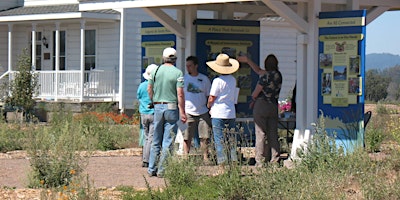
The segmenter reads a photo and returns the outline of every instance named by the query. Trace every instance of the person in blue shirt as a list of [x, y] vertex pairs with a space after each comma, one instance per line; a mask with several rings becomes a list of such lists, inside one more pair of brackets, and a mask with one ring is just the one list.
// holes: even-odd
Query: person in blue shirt
[[140, 84], [137, 90], [137, 98], [139, 102], [139, 110], [141, 122], [141, 127], [142, 125], [144, 136], [143, 155], [142, 162], [143, 160], [142, 167], [148, 167], [150, 150], [153, 136], [154, 132], [153, 120], [154, 118], [154, 109], [152, 105], [152, 102], [147, 91], [148, 84], [148, 80], [151, 78], [150, 76], [153, 70], [155, 70], [158, 66], [154, 64], [150, 64], [146, 69], [145, 73], [143, 73], [143, 78], [144, 76], [145, 81]]

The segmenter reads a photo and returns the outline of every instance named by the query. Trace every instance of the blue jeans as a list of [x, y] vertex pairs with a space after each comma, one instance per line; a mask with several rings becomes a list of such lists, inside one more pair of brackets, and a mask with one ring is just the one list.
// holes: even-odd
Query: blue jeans
[[175, 139], [178, 127], [176, 123], [179, 119], [179, 114], [178, 109], [172, 110], [168, 110], [168, 104], [155, 104], [154, 107], [154, 132], [153, 139], [150, 152], [148, 173], [153, 174], [157, 173], [158, 174], [163, 175], [165, 168], [165, 163], [168, 157], [173, 151], [173, 143]]
[[[237, 144], [236, 137], [235, 120], [236, 119], [228, 119], [212, 118], [212, 127], [214, 138], [215, 146], [217, 157], [217, 162], [219, 165], [222, 164], [226, 164], [230, 162], [236, 162], [238, 161], [236, 149]], [[225, 129], [228, 128], [228, 130]], [[229, 158], [228, 156], [229, 153]]]

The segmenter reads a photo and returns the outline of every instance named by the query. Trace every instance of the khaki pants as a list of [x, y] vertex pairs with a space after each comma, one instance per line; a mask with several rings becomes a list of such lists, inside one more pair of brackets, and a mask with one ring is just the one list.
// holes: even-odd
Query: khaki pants
[[254, 106], [253, 112], [255, 125], [256, 139], [256, 153], [255, 158], [256, 162], [260, 164], [264, 162], [275, 162], [279, 161], [280, 151], [280, 145], [278, 139], [278, 105], [274, 103], [269, 102], [263, 99], [257, 99]]

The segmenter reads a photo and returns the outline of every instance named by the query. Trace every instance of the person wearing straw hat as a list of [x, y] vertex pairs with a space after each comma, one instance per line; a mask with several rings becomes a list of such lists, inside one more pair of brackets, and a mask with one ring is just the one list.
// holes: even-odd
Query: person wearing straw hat
[[148, 173], [150, 177], [155, 176], [160, 177], [164, 177], [165, 166], [169, 156], [173, 153], [173, 143], [177, 134], [179, 117], [183, 124], [186, 123], [184, 88], [184, 79], [182, 71], [174, 66], [177, 60], [176, 51], [174, 48], [168, 47], [163, 50], [162, 58], [164, 63], [151, 73], [151, 79], [149, 80], [148, 91], [153, 102], [155, 111], [154, 114], [154, 134], [150, 152]]
[[253, 112], [256, 136], [256, 153], [255, 158], [256, 162], [256, 166], [260, 167], [267, 163], [278, 163], [280, 158], [280, 145], [278, 139], [278, 101], [282, 83], [282, 75], [278, 67], [278, 60], [275, 55], [269, 53], [264, 62], [265, 70], [263, 70], [246, 56], [238, 57], [238, 60], [249, 64], [252, 69], [257, 73], [261, 75], [253, 92], [252, 97], [254, 104]]
[[[236, 80], [231, 74], [235, 72], [239, 69], [239, 63], [237, 60], [229, 58], [229, 56], [225, 54], [219, 54], [214, 61], [210, 61], [206, 63], [209, 67], [220, 75], [220, 76], [214, 79], [212, 83], [207, 106], [209, 107], [212, 121], [212, 127], [217, 157], [217, 162], [221, 169], [220, 173], [223, 173], [223, 165], [230, 163], [234, 163], [238, 161], [236, 149], [236, 137], [235, 133], [232, 133], [232, 128], [234, 132], [236, 114], [235, 105], [237, 97]], [[226, 127], [230, 130], [224, 131]], [[228, 156], [226, 152], [230, 152]]]
[[148, 80], [151, 79], [150, 74], [159, 66], [152, 64], [146, 67], [146, 71], [142, 74], [145, 81], [140, 84], [137, 90], [137, 98], [139, 102], [139, 109], [141, 125], [143, 129], [144, 141], [143, 146], [142, 167], [148, 167], [149, 157], [151, 144], [153, 136], [154, 130], [153, 121], [154, 109], [150, 98], [147, 90], [148, 84]]

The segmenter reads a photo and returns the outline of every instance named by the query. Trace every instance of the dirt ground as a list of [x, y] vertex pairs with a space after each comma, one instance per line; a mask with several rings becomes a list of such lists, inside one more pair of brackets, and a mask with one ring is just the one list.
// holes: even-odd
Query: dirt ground
[[[112, 193], [114, 188], [117, 186], [131, 186], [139, 190], [146, 189], [146, 186], [144, 178], [145, 176], [151, 188], [157, 188], [164, 187], [165, 185], [164, 179], [155, 177], [148, 178], [147, 173], [147, 168], [141, 168], [141, 149], [126, 149], [122, 150], [105, 152], [99, 152], [89, 159], [89, 163], [84, 174], [88, 174], [92, 182], [92, 186], [96, 188], [102, 188], [107, 193]], [[30, 168], [28, 159], [25, 152], [21, 151], [4, 154], [0, 154], [0, 199], [39, 199], [41, 193], [37, 190], [27, 189], [27, 177]]]

